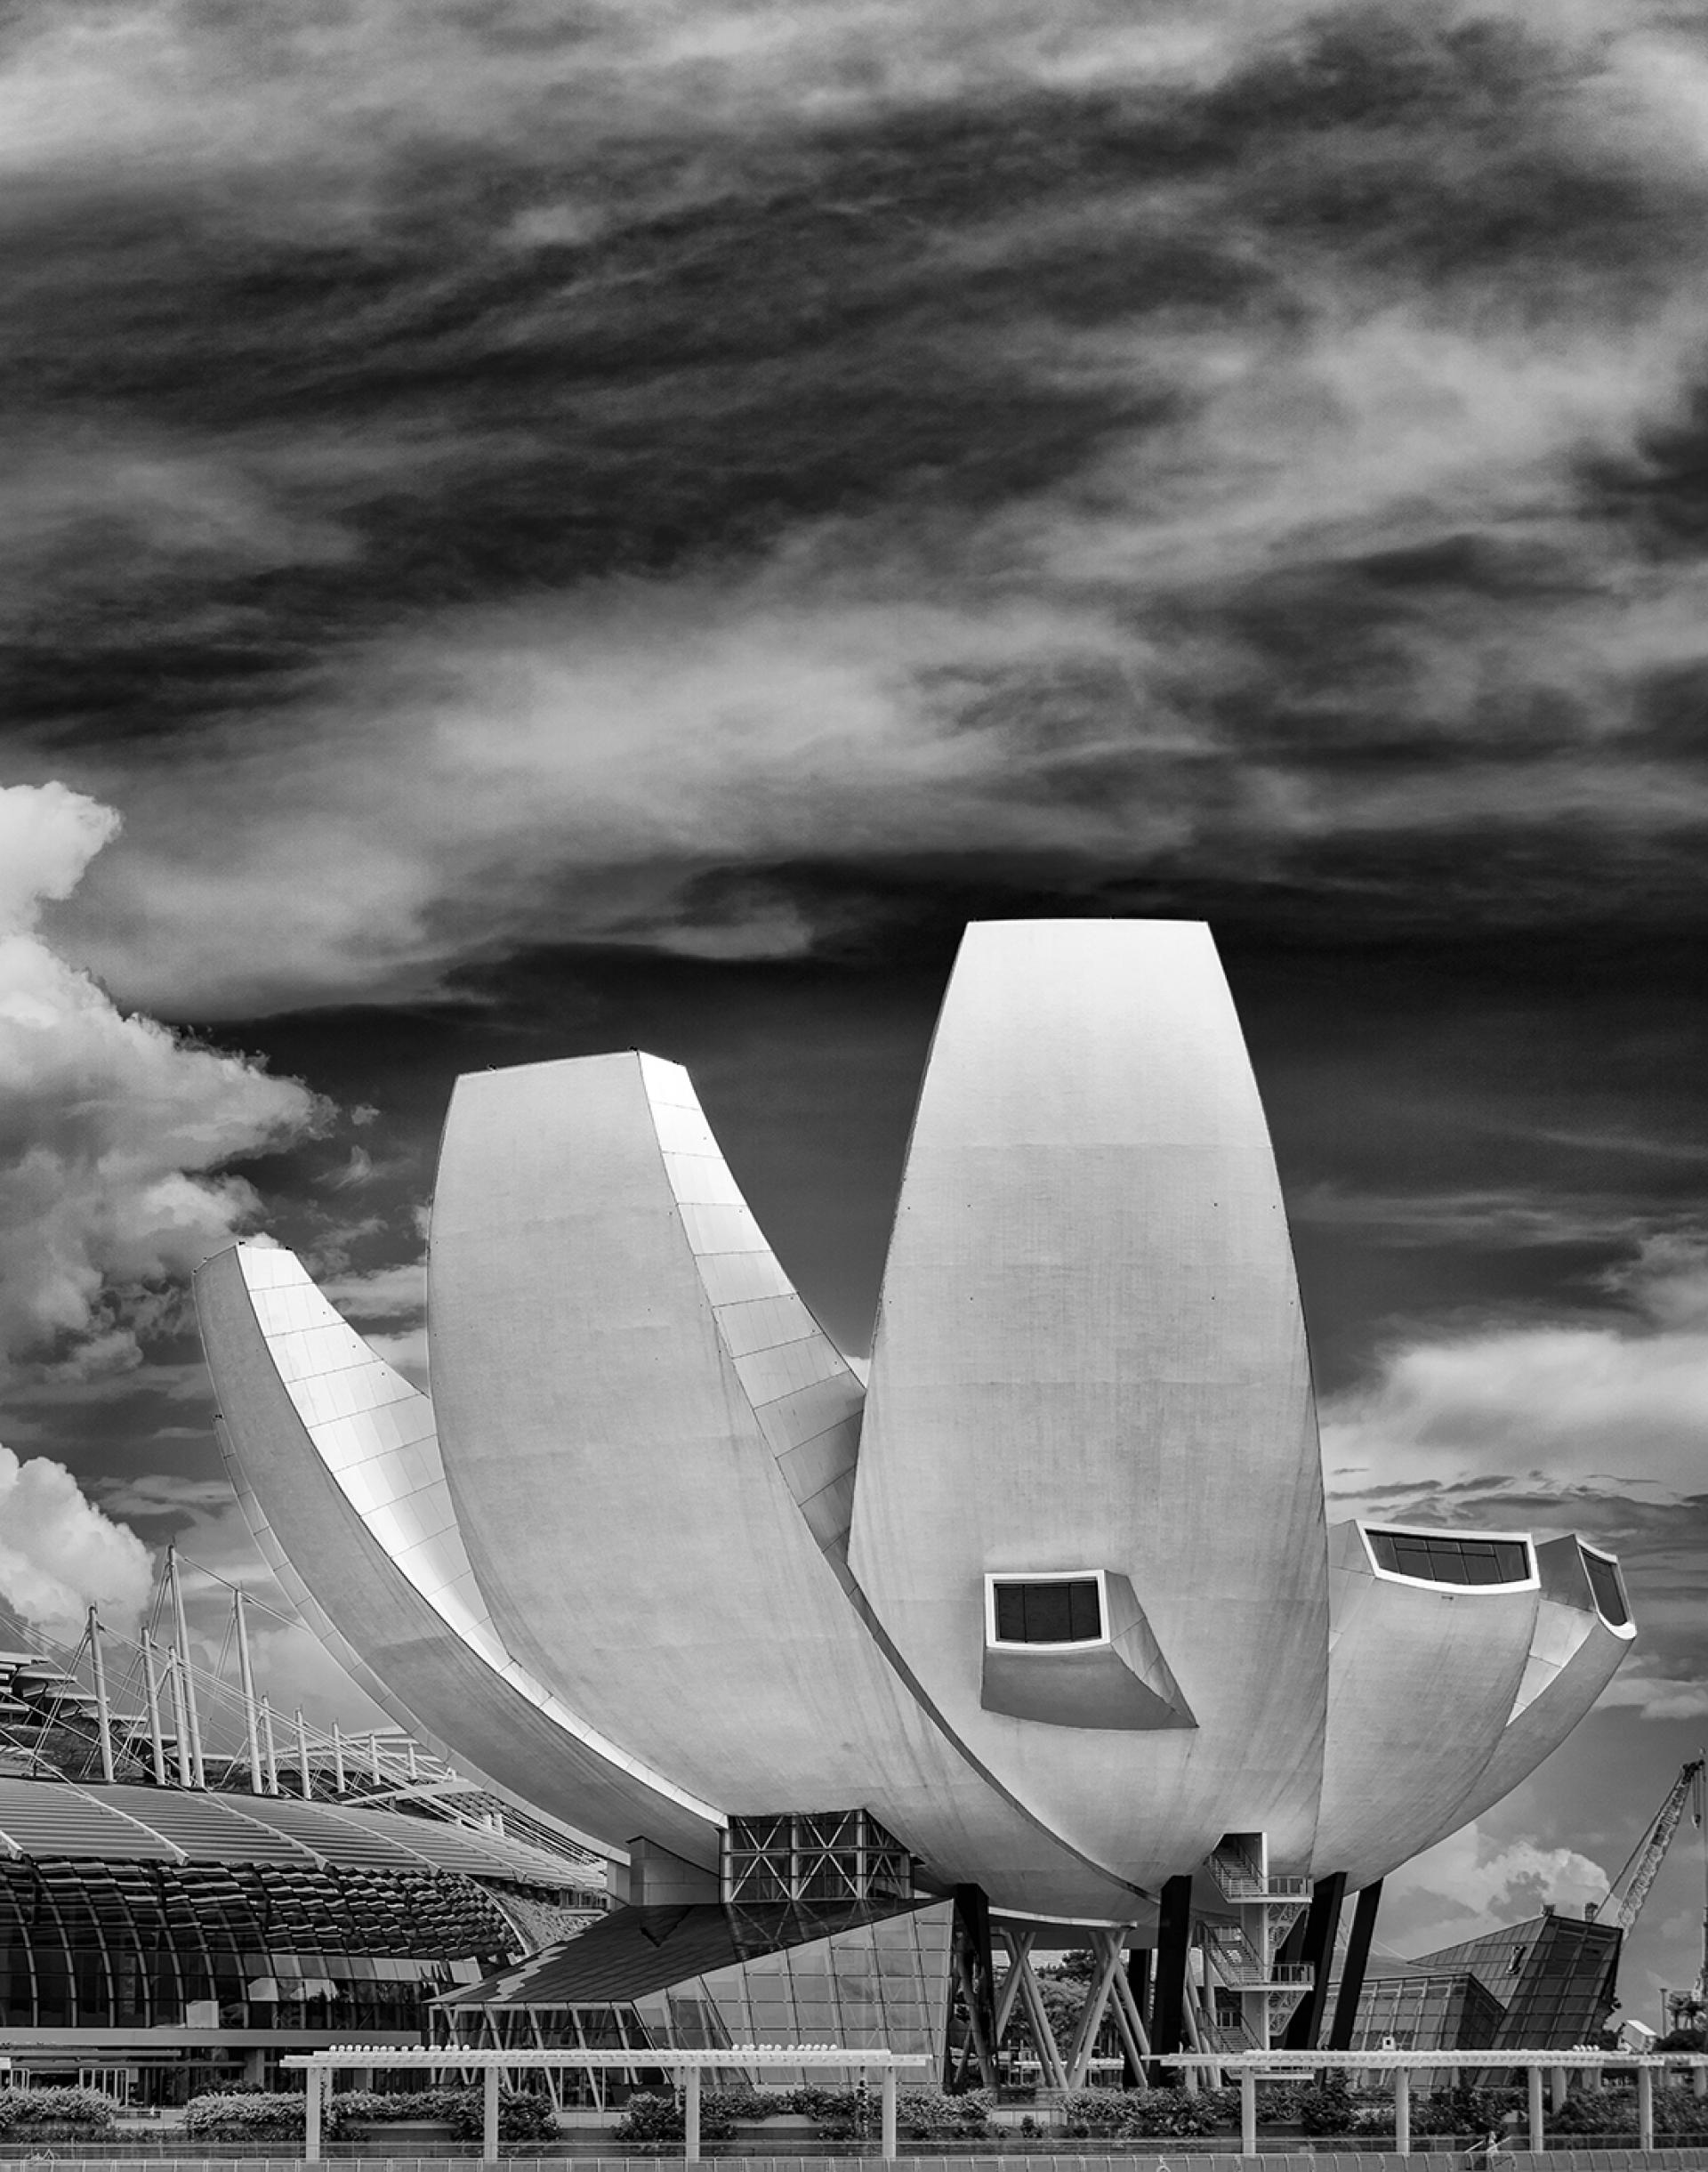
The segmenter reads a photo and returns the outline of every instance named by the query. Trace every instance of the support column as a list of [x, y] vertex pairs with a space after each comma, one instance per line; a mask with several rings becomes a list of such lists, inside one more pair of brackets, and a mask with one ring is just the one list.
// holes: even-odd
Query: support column
[[1191, 1877], [1184, 1874], [1166, 1880], [1161, 1893], [1156, 1978], [1150, 2039], [1153, 2054], [1159, 2059], [1182, 2049], [1186, 1980], [1191, 1927]]
[[[1149, 1949], [1134, 1947], [1128, 1951], [1125, 1972], [1125, 1999], [1121, 2002], [1137, 2023], [1142, 2039], [1144, 2030], [1143, 2017], [1148, 2011], [1150, 1993], [1151, 1957]], [[1124, 2057], [1123, 2086], [1128, 2088], [1143, 2087], [1144, 2082], [1143, 2066], [1134, 2068], [1130, 2057]]]
[[1541, 2066], [1533, 2063], [1528, 2069], [1527, 2076], [1529, 2137], [1528, 2147], [1533, 2153], [1541, 2153], [1544, 2148], [1543, 2135], [1543, 2079]]
[[1382, 1880], [1378, 1880], [1358, 1891], [1327, 2048], [1334, 2050], [1350, 2050], [1382, 1893]]
[[96, 1698], [99, 1748], [103, 1782], [111, 1785], [116, 1778], [110, 1709], [101, 1643], [101, 1631], [97, 1608], [92, 1604], [87, 1610], [87, 1635], [90, 1650], [92, 1672]]
[[1395, 2153], [1402, 2157], [1410, 2154], [1411, 2144], [1410, 2094], [1410, 2071], [1404, 2068], [1395, 2069]]
[[893, 2064], [886, 2064], [882, 2071], [881, 2087], [881, 2156], [886, 2161], [893, 2161], [898, 2154], [898, 2109], [897, 2071]]
[[1638, 2087], [1639, 2148], [1645, 2152], [1653, 2152], [1655, 2145], [1654, 2089], [1654, 2069], [1646, 2063], [1638, 2068]]
[[307, 2162], [318, 2162], [321, 2159], [323, 2090], [326, 2070], [310, 2065], [305, 2071], [305, 2111], [304, 2156]]
[[482, 2076], [482, 2160], [486, 2164], [495, 2164], [498, 2161], [499, 2142], [499, 2089], [501, 2071], [495, 2063], [485, 2067]]
[[1346, 1885], [1345, 1873], [1337, 1872], [1317, 1881], [1304, 1921], [1298, 1958], [1313, 1971], [1311, 1986], [1289, 2020], [1282, 2041], [1287, 2050], [1311, 2050], [1317, 2047], [1325, 2010], [1333, 1949]]
[[1558, 2114], [1565, 2105], [1568, 2091], [1567, 2071], [1564, 2067], [1557, 2066], [1551, 2069], [1550, 2109], [1552, 2113]]
[[[982, 1889], [976, 1885], [959, 1885], [954, 1890], [956, 1943], [962, 1956], [961, 1983], [968, 2011], [970, 2049], [979, 2066], [981, 2086], [995, 2089], [998, 2085], [995, 2036], [994, 1963], [988, 1902]], [[964, 2074], [966, 2063], [963, 2059], [955, 2079], [958, 2082]]]
[[687, 2068], [684, 2077], [684, 2124], [685, 2161], [693, 2162], [699, 2160], [701, 2143], [701, 2101], [702, 2069], [697, 2064]]

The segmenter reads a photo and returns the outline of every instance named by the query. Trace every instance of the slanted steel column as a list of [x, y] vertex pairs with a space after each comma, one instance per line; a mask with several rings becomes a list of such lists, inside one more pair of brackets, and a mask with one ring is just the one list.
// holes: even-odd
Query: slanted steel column
[[141, 1631], [146, 1705], [149, 1721], [154, 1780], [157, 1786], [165, 1787], [167, 1782], [158, 1684], [156, 1665], [157, 1650], [151, 1632], [146, 1627]]
[[1299, 1958], [1313, 1971], [1311, 1986], [1289, 2020], [1282, 2039], [1284, 2047], [1290, 2050], [1317, 2049], [1326, 2005], [1333, 1945], [1345, 1893], [1346, 1875], [1339, 1871], [1316, 1882], [1303, 1926]]
[[[1125, 1972], [1126, 1998], [1123, 2003], [1130, 2016], [1136, 2019], [1142, 2038], [1145, 2028], [1143, 2018], [1148, 2012], [1150, 1991], [1150, 1949], [1133, 1947], [1128, 1950]], [[1124, 2061], [1123, 2087], [1129, 2088], [1143, 2087], [1143, 2069], [1134, 2065], [1130, 2054], [1125, 2051], [1124, 2039]]]
[[111, 1785], [115, 1779], [115, 1769], [111, 1718], [103, 1656], [101, 1642], [101, 1632], [97, 1608], [92, 1604], [87, 1611], [87, 1635], [90, 1649], [92, 1671], [96, 1697], [100, 1756], [103, 1782]]
[[1358, 1891], [1327, 2048], [1333, 2050], [1350, 2050], [1382, 1892], [1382, 1880], [1377, 1880]]
[[1182, 2048], [1186, 1979], [1190, 1941], [1192, 1879], [1188, 1874], [1170, 1877], [1162, 1886], [1152, 2021], [1149, 2034], [1153, 2055], [1160, 2059]]

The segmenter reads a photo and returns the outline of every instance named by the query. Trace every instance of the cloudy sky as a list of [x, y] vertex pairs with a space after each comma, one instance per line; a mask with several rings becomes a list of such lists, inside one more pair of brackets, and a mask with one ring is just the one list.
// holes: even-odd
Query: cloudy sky
[[[1581, 1735], [1511, 1801], [1397, 1884], [1388, 1935], [1415, 1949], [1554, 1896], [1581, 1902], [1621, 1861], [1708, 1719], [1708, 1165], [1704, 850], [1708, 821], [1708, 5], [1702, 0], [1297, 5], [1283, 0], [59, 0], [0, 10], [4, 101], [0, 809], [0, 1591], [36, 1621], [135, 1605], [166, 1535], [227, 1573], [257, 1574], [222, 1486], [181, 1290], [186, 1270], [234, 1231], [263, 1229], [302, 1250], [386, 1348], [419, 1365], [421, 1222], [439, 1118], [459, 1069], [639, 1044], [689, 1063], [752, 1199], [829, 1326], [863, 1349], [912, 1094], [957, 930], [968, 916], [1156, 912], [1213, 921], [1243, 1011], [1292, 1207], [1337, 1498], [1465, 1521], [1583, 1529], [1623, 1554], [1644, 1631], [1639, 1654]], [[1695, 1974], [1701, 1866], [1679, 1851], [1627, 1971], [1631, 2005]], [[278, 1678], [341, 1693], [281, 1639]]]

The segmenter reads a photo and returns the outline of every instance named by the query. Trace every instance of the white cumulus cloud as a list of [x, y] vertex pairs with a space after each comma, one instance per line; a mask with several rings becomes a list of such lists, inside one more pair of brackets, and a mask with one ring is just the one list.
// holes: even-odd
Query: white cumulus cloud
[[1640, 1482], [1688, 1496], [1704, 1490], [1704, 1417], [1708, 1402], [1708, 1256], [1697, 1244], [1672, 1238], [1651, 1242], [1614, 1284], [1630, 1309], [1614, 1317], [1568, 1323], [1500, 1323], [1392, 1349], [1369, 1383], [1325, 1406], [1324, 1458], [1337, 1495], [1362, 1497], [1380, 1487], [1498, 1477], [1538, 1477], [1554, 1488], [1599, 1481]]
[[1567, 1846], [1544, 1847], [1528, 1837], [1500, 1842], [1485, 1834], [1474, 1821], [1413, 1859], [1384, 1881], [1384, 1936], [1406, 1954], [1416, 1955], [1475, 1937], [1538, 1913], [1544, 1902], [1575, 1913], [1607, 1898], [1608, 1875], [1587, 1855]]
[[85, 1497], [69, 1470], [44, 1457], [23, 1460], [0, 1446], [0, 1595], [28, 1621], [61, 1640], [79, 1635], [86, 1608], [95, 1603], [109, 1626], [125, 1633], [133, 1630], [149, 1595], [153, 1573], [149, 1552], [133, 1531], [111, 1520]]
[[0, 787], [0, 1361], [48, 1358], [78, 1374], [134, 1363], [140, 1339], [171, 1305], [173, 1286], [253, 1217], [258, 1203], [249, 1184], [224, 1172], [234, 1159], [281, 1146], [316, 1126], [322, 1107], [306, 1088], [118, 1007], [100, 986], [58, 955], [40, 930], [44, 905], [70, 896], [89, 861], [117, 832], [116, 812], [59, 784]]

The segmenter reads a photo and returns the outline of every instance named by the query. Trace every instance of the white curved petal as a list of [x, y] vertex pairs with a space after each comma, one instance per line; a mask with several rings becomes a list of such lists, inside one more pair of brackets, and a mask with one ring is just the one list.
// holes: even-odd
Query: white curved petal
[[[849, 1559], [876, 1613], [948, 1721], [1006, 1784], [1087, 1852], [1145, 1885], [1196, 1864], [1223, 1830], [1267, 1830], [1277, 1867], [1297, 1868], [1309, 1852], [1322, 1755], [1327, 1611], [1320, 1468], [1301, 1316], [1274, 1159], [1240, 1030], [1208, 931], [1196, 923], [1092, 921], [975, 925], [963, 938], [922, 1089], [884, 1280]], [[1083, 1569], [1125, 1577], [1194, 1725], [1154, 1732], [1059, 1727], [981, 1707], [984, 1577]]]
[[244, 1245], [214, 1256], [197, 1275], [197, 1305], [232, 1474], [264, 1554], [336, 1653], [389, 1710], [498, 1783], [611, 1844], [644, 1831], [693, 1860], [715, 1865], [721, 1814], [592, 1728], [510, 1655], [475, 1587], [446, 1488], [430, 1401], [378, 1357], [319, 1294], [293, 1254]]
[[429, 1260], [435, 1393], [447, 1481], [475, 1574], [508, 1647], [597, 1727], [734, 1814], [864, 1805], [922, 1857], [1021, 1906], [1106, 1918], [1132, 1911], [1135, 1896], [1108, 1872], [1082, 1860], [987, 1780], [944, 1737], [874, 1640], [851, 1598], [842, 1555], [860, 1385], [793, 1291], [717, 1151], [681, 1068], [634, 1053], [472, 1075], [459, 1081], [445, 1129]]
[[1530, 1664], [1541, 1588], [1533, 1569], [1519, 1584], [1489, 1588], [1418, 1582], [1379, 1571], [1360, 1524], [1349, 1522], [1330, 1532], [1334, 1619], [1329, 1661], [1328, 1734], [1313, 1869], [1318, 1877], [1342, 1870], [1354, 1888], [1380, 1877], [1466, 1821], [1462, 1805], [1486, 1768]]

